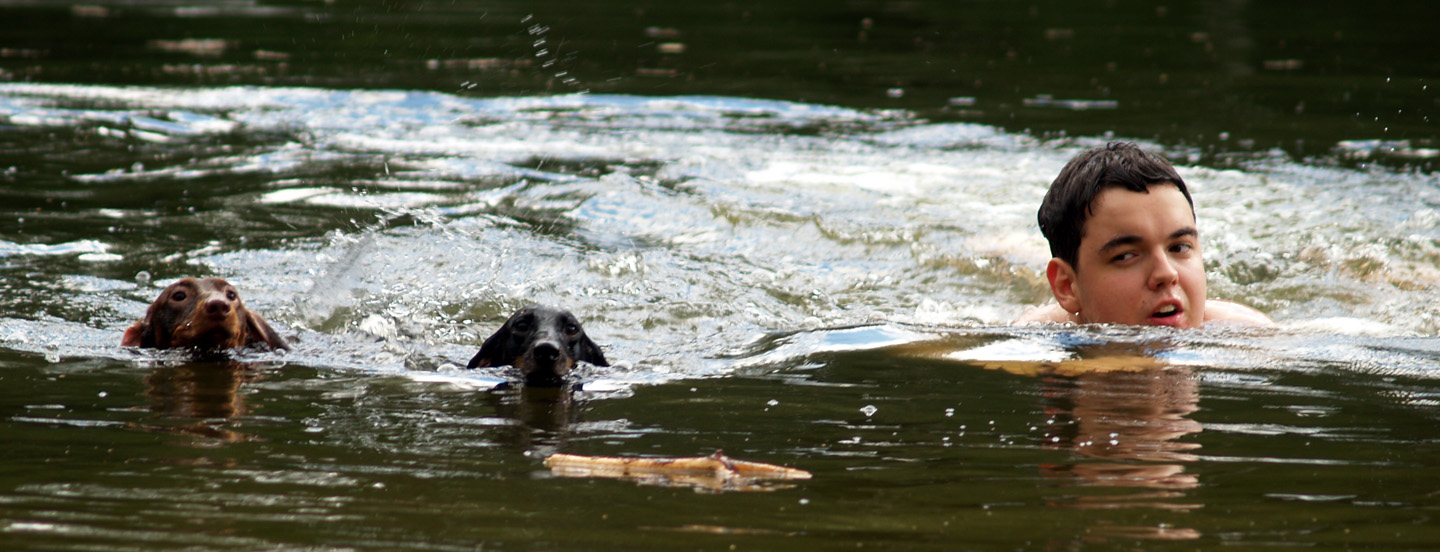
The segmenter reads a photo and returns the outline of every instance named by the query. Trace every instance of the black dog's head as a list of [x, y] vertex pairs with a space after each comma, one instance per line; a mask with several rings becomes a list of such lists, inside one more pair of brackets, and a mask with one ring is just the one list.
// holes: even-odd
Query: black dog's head
[[479, 352], [469, 362], [467, 368], [513, 366], [521, 371], [528, 386], [560, 386], [578, 360], [598, 366], [609, 366], [599, 347], [587, 337], [578, 320], [568, 311], [550, 306], [529, 306], [518, 311], [507, 320], [502, 327], [484, 341]]

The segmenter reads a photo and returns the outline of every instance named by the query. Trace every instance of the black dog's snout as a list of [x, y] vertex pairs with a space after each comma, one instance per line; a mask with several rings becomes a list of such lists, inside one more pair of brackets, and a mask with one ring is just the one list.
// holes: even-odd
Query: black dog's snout
[[551, 342], [543, 342], [535, 345], [532, 351], [533, 356], [537, 362], [547, 364], [552, 364], [558, 360], [562, 354], [558, 344]]

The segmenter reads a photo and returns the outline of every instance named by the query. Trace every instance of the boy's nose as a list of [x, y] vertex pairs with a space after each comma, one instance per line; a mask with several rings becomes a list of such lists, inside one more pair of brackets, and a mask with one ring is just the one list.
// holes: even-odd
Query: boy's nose
[[1164, 286], [1173, 284], [1178, 281], [1178, 271], [1174, 265], [1172, 260], [1165, 255], [1159, 255], [1154, 257], [1156, 260], [1151, 272], [1150, 281], [1150, 285], [1152, 289], [1158, 289]]

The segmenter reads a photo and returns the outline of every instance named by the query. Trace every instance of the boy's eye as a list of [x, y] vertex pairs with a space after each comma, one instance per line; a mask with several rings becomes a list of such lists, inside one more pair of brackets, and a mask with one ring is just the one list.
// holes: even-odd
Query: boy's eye
[[1136, 254], [1133, 252], [1124, 252], [1112, 257], [1112, 262], [1124, 262], [1136, 257]]
[[1193, 250], [1193, 246], [1188, 243], [1180, 243], [1172, 246], [1171, 251], [1175, 253], [1187, 253]]

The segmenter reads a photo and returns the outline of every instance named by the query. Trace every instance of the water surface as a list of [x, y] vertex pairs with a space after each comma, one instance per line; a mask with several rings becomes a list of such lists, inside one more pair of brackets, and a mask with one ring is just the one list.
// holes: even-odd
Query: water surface
[[[1440, 190], [1433, 172], [1435, 97], [1415, 15], [1286, 19], [1245, 1], [1080, 10], [1060, 4], [730, 4], [706, 7], [401, 3], [99, 3], [76, 7], [11, 1], [0, 12], [34, 23], [0, 33], [0, 348], [1, 410], [0, 533], [25, 549], [739, 549], [891, 548], [898, 549], [1425, 547], [1436, 541], [1436, 445]], [[1114, 138], [1132, 139], [1175, 160], [1196, 196], [1211, 296], [1253, 304], [1281, 322], [1279, 329], [1214, 328], [1186, 333], [1131, 328], [1006, 326], [1019, 313], [1050, 298], [1041, 270], [1049, 255], [1033, 217], [1049, 182], [1071, 155]], [[289, 353], [240, 351], [224, 362], [117, 347], [119, 336], [167, 283], [189, 274], [226, 277], [296, 345]], [[460, 368], [511, 311], [532, 302], [572, 309], [616, 366], [584, 370], [580, 390], [507, 389], [510, 370]], [[715, 451], [812, 471], [813, 480], [725, 488], [553, 477], [540, 462], [549, 453], [683, 457]]]

